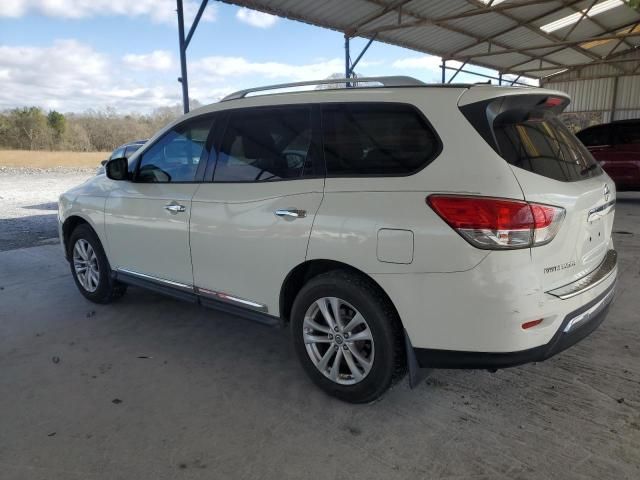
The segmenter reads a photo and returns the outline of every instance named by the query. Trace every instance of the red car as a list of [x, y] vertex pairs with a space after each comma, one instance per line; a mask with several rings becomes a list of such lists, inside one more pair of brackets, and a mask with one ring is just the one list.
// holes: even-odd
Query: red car
[[625, 120], [589, 127], [575, 134], [589, 150], [607, 173], [614, 181], [619, 191], [640, 191], [640, 119], [635, 120]]

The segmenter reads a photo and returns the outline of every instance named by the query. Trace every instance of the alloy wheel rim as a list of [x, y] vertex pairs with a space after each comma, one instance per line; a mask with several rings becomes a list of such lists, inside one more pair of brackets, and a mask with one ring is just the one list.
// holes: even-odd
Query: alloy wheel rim
[[75, 244], [73, 252], [73, 260], [74, 268], [78, 281], [86, 291], [92, 293], [96, 291], [99, 285], [100, 273], [97, 256], [93, 248], [89, 242], [83, 239], [79, 239]]
[[375, 353], [375, 347], [372, 333], [365, 319], [357, 309], [347, 302], [337, 297], [322, 297], [311, 304], [305, 315], [303, 323], [303, 337], [307, 353], [315, 366], [325, 377], [340, 385], [353, 385], [362, 381], [369, 373], [373, 364]]

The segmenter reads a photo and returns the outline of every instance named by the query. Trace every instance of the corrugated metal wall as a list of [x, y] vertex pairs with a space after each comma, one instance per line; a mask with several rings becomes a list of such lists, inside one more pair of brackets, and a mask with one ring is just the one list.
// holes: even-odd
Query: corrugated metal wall
[[545, 84], [545, 87], [562, 91], [568, 93], [571, 98], [571, 102], [566, 111], [569, 112], [576, 112], [600, 110], [609, 110], [612, 105], [612, 99], [614, 78], [603, 78], [605, 79], [583, 80], [574, 80], [549, 83]]
[[[556, 75], [546, 82], [542, 82], [544, 87], [563, 91], [569, 94], [572, 100], [566, 112], [603, 112], [603, 121], [607, 121], [634, 118], [640, 118], [640, 74], [631, 76], [621, 76], [620, 71], [610, 65], [606, 64], [583, 68], [579, 71], [572, 71]], [[620, 58], [633, 59], [640, 59], [640, 52], [633, 52]], [[614, 90], [616, 91], [615, 114], [611, 120]], [[632, 63], [626, 63], [626, 70], [630, 70]], [[617, 88], [613, 87], [617, 80]]]
[[[565, 112], [585, 112], [602, 111], [609, 119], [612, 110], [615, 78], [600, 78], [589, 80], [570, 80], [544, 83], [544, 87], [558, 90], [568, 93], [571, 98], [571, 103]], [[640, 75], [619, 77], [616, 94], [615, 113], [613, 120], [632, 118], [640, 118]]]

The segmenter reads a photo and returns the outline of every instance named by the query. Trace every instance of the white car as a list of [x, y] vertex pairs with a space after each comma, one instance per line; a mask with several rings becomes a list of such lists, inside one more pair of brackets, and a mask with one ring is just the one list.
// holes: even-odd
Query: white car
[[[215, 104], [193, 111], [159, 132], [129, 159], [112, 159], [106, 166], [107, 173], [61, 195], [59, 208], [60, 236], [78, 289], [89, 300], [104, 304], [123, 295], [127, 285], [136, 285], [238, 314], [270, 325], [290, 325], [297, 355], [310, 378], [327, 393], [351, 402], [372, 402], [408, 371], [415, 382], [421, 367], [496, 369], [546, 359], [585, 337], [603, 321], [614, 293], [618, 265], [611, 238], [616, 186], [556, 116], [570, 101], [564, 93], [536, 88], [511, 88], [482, 85], [427, 85], [405, 76], [362, 79], [367, 87], [266, 94], [267, 87], [238, 92]], [[344, 79], [316, 83], [345, 83]]]

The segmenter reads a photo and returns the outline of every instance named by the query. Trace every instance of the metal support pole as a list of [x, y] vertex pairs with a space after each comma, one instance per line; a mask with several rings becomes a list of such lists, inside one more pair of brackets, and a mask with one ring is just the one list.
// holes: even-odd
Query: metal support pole
[[618, 81], [619, 77], [615, 76], [613, 80], [613, 90], [612, 94], [611, 113], [611, 117], [608, 121], [612, 122], [615, 120], [616, 106], [617, 101]]
[[375, 33], [370, 39], [356, 59], [351, 65], [350, 68], [350, 73], [352, 74], [356, 66], [360, 60], [369, 48], [376, 37]]
[[502, 84], [502, 76], [503, 76], [502, 72], [499, 72], [498, 79], [498, 85], [501, 86]]
[[[344, 35], [345, 41], [345, 78], [348, 78], [347, 79], [351, 77], [350, 56], [350, 40], [349, 36], [346, 34]], [[350, 81], [345, 84], [347, 87], [351, 87]]]
[[454, 73], [449, 79], [449, 80], [446, 82], [450, 84], [455, 78], [463, 69], [466, 65], [467, 63], [465, 60], [465, 62], [461, 64], [461, 65]]
[[445, 82], [445, 72], [447, 67], [446, 66], [446, 61], [443, 57], [441, 64], [441, 83], [444, 84]]
[[185, 40], [185, 50], [188, 46], [201, 18], [208, 3], [208, 0], [202, 0], [201, 4], [193, 21], [191, 28], [190, 28]]
[[179, 79], [182, 85], [183, 105], [183, 110], [185, 114], [189, 112], [189, 103], [188, 84], [186, 58], [186, 51], [184, 27], [183, 4], [183, 0], [176, 0], [177, 2], [178, 27], [179, 33], [179, 47], [180, 53], [181, 75]]
[[[493, 76], [489, 75], [464, 69], [457, 69], [459, 68], [445, 66], [444, 68], [447, 70], [458, 71], [483, 78], [485, 78], [491, 80], [499, 80], [498, 77]], [[531, 85], [526, 84], [518, 81], [514, 81], [515, 84], [525, 86], [527, 87]]]

